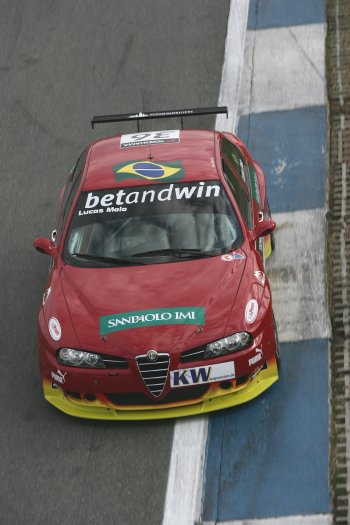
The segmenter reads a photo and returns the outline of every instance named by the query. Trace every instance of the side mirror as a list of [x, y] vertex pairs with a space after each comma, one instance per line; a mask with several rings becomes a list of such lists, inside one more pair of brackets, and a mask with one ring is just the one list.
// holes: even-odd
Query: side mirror
[[52, 243], [50, 239], [46, 238], [37, 238], [33, 241], [33, 245], [35, 249], [41, 253], [43, 253], [49, 255], [53, 258], [57, 253], [57, 249]]
[[251, 232], [251, 236], [254, 241], [260, 237], [263, 237], [268, 235], [272, 233], [276, 227], [276, 223], [274, 221], [270, 220], [262, 220], [264, 221], [258, 223], [255, 229]]

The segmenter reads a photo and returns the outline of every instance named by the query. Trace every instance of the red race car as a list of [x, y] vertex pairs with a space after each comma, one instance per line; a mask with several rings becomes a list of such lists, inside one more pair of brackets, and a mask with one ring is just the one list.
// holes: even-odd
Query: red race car
[[[49, 276], [39, 313], [39, 358], [45, 398], [63, 412], [80, 417], [100, 419], [155, 419], [199, 414], [237, 405], [256, 397], [278, 379], [279, 353], [269, 285], [263, 263], [272, 252], [274, 224], [270, 217], [263, 172], [239, 139], [232, 134], [197, 130], [168, 130], [136, 133], [102, 139], [87, 146], [68, 177], [60, 195], [57, 230], [53, 232], [52, 239], [36, 238], [34, 248], [53, 257]], [[147, 119], [224, 112], [227, 108], [206, 108], [160, 112], [94, 117], [92, 123]]]

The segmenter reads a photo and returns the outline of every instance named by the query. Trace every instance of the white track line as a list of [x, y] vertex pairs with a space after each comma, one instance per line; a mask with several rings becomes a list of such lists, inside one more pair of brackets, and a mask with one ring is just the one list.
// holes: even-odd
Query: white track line
[[325, 24], [308, 24], [304, 25], [247, 31], [245, 42], [245, 58], [241, 86], [238, 111], [239, 115], [300, 108], [325, 105], [325, 58], [324, 45], [326, 28]]
[[278, 226], [276, 230], [276, 246], [274, 254], [267, 262], [267, 271], [272, 291], [272, 300], [278, 328], [280, 342], [293, 342], [311, 339], [328, 339], [331, 334], [331, 328], [328, 312], [326, 290], [323, 283], [326, 272], [324, 244], [325, 234], [325, 208], [281, 213], [274, 213], [273, 217]]
[[[207, 438], [208, 418], [205, 416], [191, 419], [179, 420], [175, 424], [163, 519], [163, 525], [192, 525], [199, 520], [202, 506], [203, 475], [205, 464], [205, 454]], [[239, 91], [244, 52], [244, 45], [248, 16], [249, 0], [231, 0], [225, 48], [225, 53], [219, 97], [219, 105], [228, 105], [229, 119], [219, 115], [216, 120], [215, 129], [231, 132], [235, 130], [237, 114]]]
[[240, 84], [242, 75], [248, 14], [249, 4], [249, 0], [231, 0], [229, 17], [228, 21], [226, 42], [225, 47], [225, 54], [221, 82], [219, 98], [219, 106], [224, 105], [228, 106], [229, 114], [228, 120], [224, 115], [218, 115], [216, 121], [215, 129], [222, 131], [235, 132], [237, 121], [237, 113], [239, 100]]

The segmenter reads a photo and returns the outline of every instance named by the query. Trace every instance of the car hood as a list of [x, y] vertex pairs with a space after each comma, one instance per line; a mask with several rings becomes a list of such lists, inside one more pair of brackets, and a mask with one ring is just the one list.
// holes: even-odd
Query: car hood
[[[189, 348], [195, 347], [224, 336], [225, 330], [244, 270], [246, 259], [224, 260], [220, 256], [181, 262], [117, 268], [81, 268], [65, 265], [61, 271], [61, 283], [70, 316], [81, 348], [120, 355], [129, 358], [146, 352], [150, 349], [175, 354]], [[149, 315], [146, 319], [154, 319], [155, 310], [165, 314], [162, 318], [167, 319], [178, 310], [187, 312], [194, 309], [198, 314], [194, 321], [189, 321], [187, 316], [186, 324], [172, 324], [136, 323], [136, 314], [131, 320], [132, 313], [147, 315], [151, 309], [154, 315]], [[112, 320], [112, 328], [101, 329], [102, 325], [107, 326], [105, 319], [101, 324], [101, 318], [107, 317]], [[116, 323], [114, 316], [125, 321], [125, 327], [120, 320]], [[203, 313], [205, 319], [198, 321]]]

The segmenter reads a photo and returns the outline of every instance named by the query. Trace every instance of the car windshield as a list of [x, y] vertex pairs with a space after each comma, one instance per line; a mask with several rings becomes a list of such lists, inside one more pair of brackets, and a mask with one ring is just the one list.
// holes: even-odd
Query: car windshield
[[221, 183], [215, 180], [184, 183], [160, 184], [119, 188], [82, 192], [78, 200], [70, 225], [65, 244], [64, 258], [67, 263], [80, 266], [94, 266], [150, 264], [172, 262], [181, 259], [185, 260], [218, 255], [239, 247], [243, 241], [242, 232], [233, 208]]

